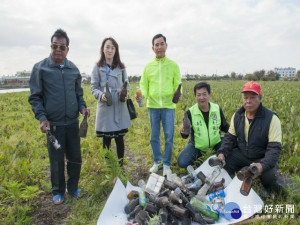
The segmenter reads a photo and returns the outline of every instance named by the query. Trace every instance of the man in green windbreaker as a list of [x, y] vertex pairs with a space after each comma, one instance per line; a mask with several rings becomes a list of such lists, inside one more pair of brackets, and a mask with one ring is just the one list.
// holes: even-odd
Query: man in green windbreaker
[[[152, 49], [156, 56], [155, 59], [148, 63], [145, 67], [141, 78], [140, 85], [142, 93], [147, 102], [147, 106], [149, 111], [149, 115], [151, 128], [151, 139], [150, 141], [153, 153], [154, 164], [149, 171], [155, 173], [163, 167], [163, 175], [166, 175], [170, 169], [172, 154], [174, 131], [174, 122], [176, 105], [172, 102], [173, 95], [181, 81], [181, 74], [178, 65], [173, 61], [166, 57], [165, 53], [167, 49], [166, 37], [161, 34], [156, 34], [152, 40]], [[165, 140], [165, 148], [164, 157], [162, 156], [160, 142], [160, 122], [162, 122]]]

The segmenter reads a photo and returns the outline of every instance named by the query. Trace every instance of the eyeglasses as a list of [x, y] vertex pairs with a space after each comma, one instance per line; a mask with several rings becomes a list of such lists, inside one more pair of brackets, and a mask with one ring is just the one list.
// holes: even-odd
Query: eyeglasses
[[68, 46], [63, 45], [51, 44], [51, 48], [54, 50], [58, 49], [58, 47], [61, 51], [65, 51], [67, 47]]

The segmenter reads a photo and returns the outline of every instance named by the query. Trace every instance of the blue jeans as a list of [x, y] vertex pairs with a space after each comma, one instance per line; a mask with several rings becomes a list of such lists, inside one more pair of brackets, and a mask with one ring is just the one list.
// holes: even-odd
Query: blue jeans
[[[151, 139], [150, 141], [153, 153], [154, 162], [157, 163], [161, 161], [162, 160], [164, 165], [170, 166], [171, 162], [173, 145], [174, 129], [175, 109], [167, 109], [165, 108], [161, 109], [149, 108], [149, 114], [151, 129]], [[162, 122], [165, 140], [164, 156], [163, 160], [162, 159], [160, 135], [160, 122]]]
[[[195, 148], [194, 144], [190, 141], [186, 147], [180, 154], [177, 161], [179, 167], [184, 168], [185, 168], [189, 165], [193, 165], [195, 160], [202, 156], [201, 150]], [[214, 146], [214, 150], [218, 150], [220, 148], [221, 144], [221, 142], [220, 142]]]

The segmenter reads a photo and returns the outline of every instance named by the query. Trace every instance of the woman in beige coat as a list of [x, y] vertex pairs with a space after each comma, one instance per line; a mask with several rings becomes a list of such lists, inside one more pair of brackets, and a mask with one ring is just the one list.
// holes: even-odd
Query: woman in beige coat
[[[128, 129], [131, 125], [130, 118], [126, 102], [128, 96], [125, 97], [125, 102], [121, 102], [119, 96], [124, 83], [127, 82], [127, 89], [129, 92], [129, 84], [127, 75], [124, 64], [121, 62], [119, 52], [119, 47], [117, 43], [113, 38], [110, 37], [103, 40], [100, 51], [100, 58], [92, 71], [91, 84], [91, 91], [94, 97], [98, 100], [95, 126], [97, 137], [103, 137], [103, 148], [109, 149], [111, 144], [111, 139], [114, 138], [117, 146], [117, 153], [121, 167], [123, 165], [124, 149], [124, 140], [123, 138]], [[112, 96], [112, 105], [108, 106], [106, 96], [105, 98], [106, 86], [107, 82]]]

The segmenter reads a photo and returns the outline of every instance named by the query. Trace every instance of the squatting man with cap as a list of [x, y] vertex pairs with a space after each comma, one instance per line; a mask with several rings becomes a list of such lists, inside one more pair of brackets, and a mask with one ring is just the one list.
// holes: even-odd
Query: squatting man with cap
[[226, 163], [224, 168], [231, 176], [245, 166], [256, 166], [258, 170], [254, 177], [255, 178], [259, 176], [263, 185], [265, 197], [269, 197], [271, 189], [277, 191], [281, 190], [281, 178], [277, 171], [279, 169], [278, 160], [280, 154], [282, 137], [280, 121], [276, 114], [262, 105], [262, 96], [260, 84], [251, 81], [244, 84], [242, 92], [243, 106], [235, 112], [231, 119], [231, 122], [229, 130], [225, 135], [221, 146], [217, 152], [218, 157]]

